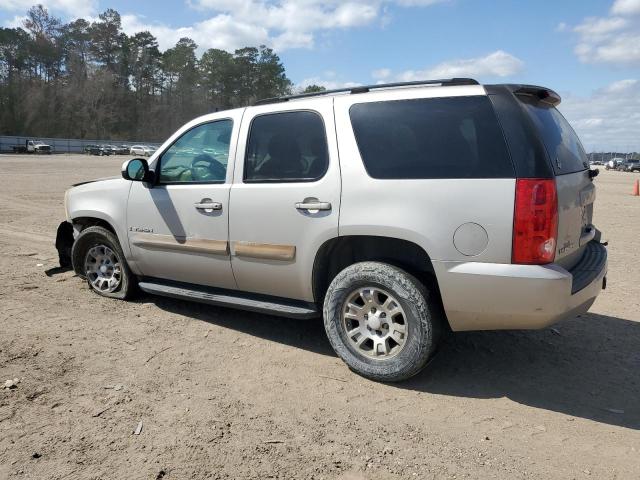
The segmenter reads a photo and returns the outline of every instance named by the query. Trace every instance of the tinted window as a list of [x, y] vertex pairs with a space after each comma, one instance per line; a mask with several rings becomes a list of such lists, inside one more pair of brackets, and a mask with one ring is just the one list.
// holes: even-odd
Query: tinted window
[[387, 179], [462, 178], [514, 178], [514, 173], [502, 133], [489, 100], [485, 96], [405, 100], [357, 104], [350, 108], [350, 117], [362, 159], [369, 175], [375, 178]]
[[171, 183], [182, 183], [225, 182], [230, 142], [233, 125], [232, 120], [222, 120], [197, 126], [186, 132], [163, 153], [160, 162], [160, 172], [159, 181], [164, 184]]
[[322, 119], [318, 114], [307, 111], [298, 111], [257, 116], [252, 122], [247, 147], [244, 178], [246, 182], [272, 182], [311, 181], [323, 177], [328, 165], [328, 153], [325, 130]]
[[579, 139], [570, 125], [556, 108], [536, 105], [525, 103], [525, 107], [541, 135], [554, 170], [556, 174], [572, 173], [589, 168], [586, 154]]

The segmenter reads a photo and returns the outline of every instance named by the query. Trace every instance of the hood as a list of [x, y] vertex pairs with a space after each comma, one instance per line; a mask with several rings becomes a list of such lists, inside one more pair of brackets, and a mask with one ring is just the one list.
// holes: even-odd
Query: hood
[[110, 180], [121, 178], [120, 174], [115, 176], [105, 177], [97, 179], [85, 181], [73, 184], [72, 183], [72, 187], [76, 187], [78, 186], [101, 181]]

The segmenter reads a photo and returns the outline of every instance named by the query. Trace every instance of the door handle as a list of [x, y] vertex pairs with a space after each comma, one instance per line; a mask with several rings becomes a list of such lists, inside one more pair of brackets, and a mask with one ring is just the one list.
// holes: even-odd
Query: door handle
[[295, 208], [299, 210], [314, 210], [318, 211], [325, 210], [331, 210], [332, 207], [330, 202], [322, 202], [315, 199], [306, 199], [302, 202], [295, 203]]
[[214, 210], [222, 210], [222, 204], [219, 202], [205, 201], [203, 200], [202, 202], [194, 204], [194, 207], [199, 210], [211, 211]]

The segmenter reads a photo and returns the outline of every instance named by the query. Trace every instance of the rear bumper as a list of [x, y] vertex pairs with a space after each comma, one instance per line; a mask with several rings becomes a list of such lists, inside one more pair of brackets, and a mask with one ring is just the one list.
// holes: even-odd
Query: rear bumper
[[444, 306], [451, 327], [453, 331], [507, 329], [539, 329], [588, 310], [603, 287], [607, 269], [607, 250], [602, 244], [592, 240], [588, 245], [580, 262], [570, 272], [556, 264], [542, 265], [521, 265], [466, 262], [433, 262], [436, 272]]

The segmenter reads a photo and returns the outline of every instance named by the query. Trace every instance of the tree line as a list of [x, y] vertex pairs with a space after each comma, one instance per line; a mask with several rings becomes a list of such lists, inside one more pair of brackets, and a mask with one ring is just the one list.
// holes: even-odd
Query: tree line
[[156, 38], [148, 30], [129, 36], [123, 32], [119, 12], [108, 8], [93, 23], [80, 18], [65, 24], [39, 4], [29, 9], [22, 28], [0, 28], [0, 134], [51, 137], [161, 141], [187, 121], [202, 114], [251, 104], [258, 99], [291, 93], [292, 85], [277, 54], [266, 46], [240, 48], [232, 53], [218, 49], [208, 49], [198, 59], [196, 42], [189, 38], [181, 38], [174, 47], [161, 52]]

